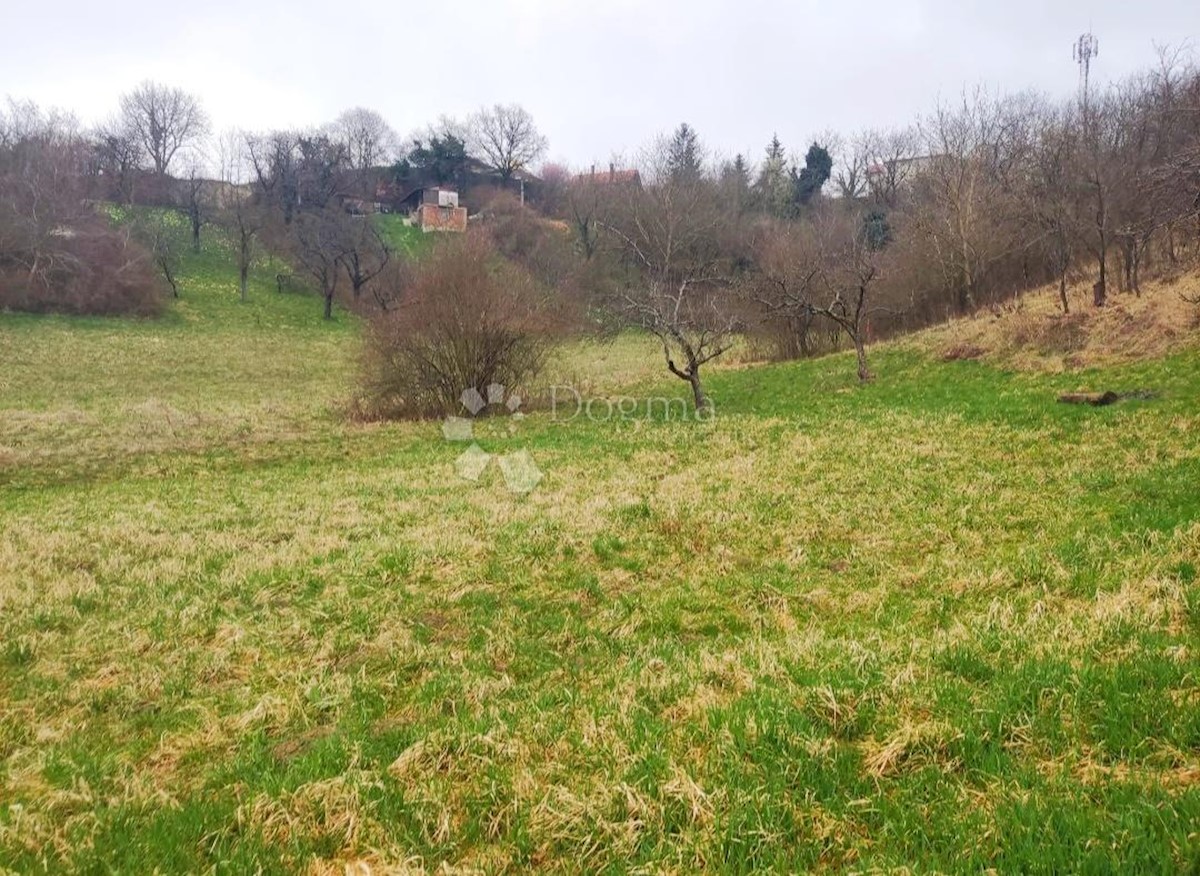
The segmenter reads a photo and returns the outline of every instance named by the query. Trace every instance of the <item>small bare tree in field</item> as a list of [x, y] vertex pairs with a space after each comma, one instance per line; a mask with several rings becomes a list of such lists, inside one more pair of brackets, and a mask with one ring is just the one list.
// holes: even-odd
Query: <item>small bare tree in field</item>
[[191, 235], [192, 250], [195, 254], [201, 252], [201, 231], [209, 216], [210, 204], [207, 199], [206, 181], [202, 178], [199, 163], [194, 161], [189, 164], [187, 177], [183, 182], [183, 211], [188, 219]]
[[239, 297], [242, 302], [248, 301], [248, 274], [254, 258], [256, 237], [263, 224], [262, 210], [251, 201], [239, 185], [231, 192], [229, 202], [225, 208], [228, 223], [233, 231], [237, 253], [239, 284]]
[[619, 295], [618, 307], [628, 321], [650, 332], [660, 341], [668, 371], [689, 384], [697, 411], [711, 410], [711, 403], [703, 387], [701, 368], [730, 349], [740, 322], [732, 305], [731, 217], [722, 208], [716, 183], [699, 169], [698, 143], [688, 143], [686, 155], [673, 153], [673, 141], [661, 140], [644, 157], [646, 186], [625, 188], [614, 205], [611, 219], [603, 221], [600, 226], [618, 243], [628, 262], [640, 269], [640, 277]]
[[809, 220], [774, 227], [756, 243], [756, 271], [744, 284], [768, 329], [779, 327], [798, 334], [797, 343], [802, 351], [807, 349], [805, 338], [817, 317], [830, 322], [848, 337], [856, 352], [858, 378], [862, 383], [872, 380], [866, 353], [870, 316], [885, 309], [875, 305], [875, 293], [880, 278], [882, 253], [879, 242], [873, 239], [859, 211], [830, 206]]
[[179, 299], [178, 273], [180, 265], [180, 254], [175, 232], [172, 226], [177, 219], [174, 214], [158, 212], [135, 221], [130, 229], [140, 241], [149, 249], [153, 263], [169, 287], [173, 298]]
[[[369, 217], [353, 217], [345, 225], [345, 238], [341, 262], [351, 286], [353, 297], [356, 302], [361, 298], [362, 294], [384, 271], [391, 260], [392, 252]], [[376, 300], [382, 305], [385, 300], [376, 295]]]
[[120, 112], [124, 128], [135, 136], [144, 152], [149, 158], [156, 173], [163, 175], [167, 173], [174, 158], [180, 150], [196, 146], [208, 134], [208, 119], [196, 97], [180, 89], [147, 81], [120, 98]]
[[323, 299], [323, 315], [326, 320], [332, 319], [332, 310], [340, 276], [343, 272], [342, 263], [346, 253], [346, 223], [351, 220], [340, 209], [327, 208], [322, 210], [308, 211], [296, 215], [291, 224], [292, 247], [295, 259], [317, 284]]
[[248, 159], [245, 136], [238, 131], [228, 131], [221, 137], [219, 145], [221, 172], [221, 184], [217, 201], [217, 218], [232, 235], [237, 255], [240, 300], [244, 303], [248, 300], [248, 277], [255, 255], [255, 250], [259, 232], [266, 223], [266, 207], [256, 202], [251, 188], [246, 179]]
[[881, 254], [863, 227], [860, 216], [852, 213], [819, 222], [823, 226], [819, 229], [824, 255], [819, 287], [811, 305], [812, 312], [837, 324], [848, 337], [855, 348], [858, 380], [865, 383], [873, 379], [866, 356], [866, 345], [870, 316], [882, 309], [874, 305], [873, 297], [881, 272]]
[[547, 147], [547, 140], [538, 130], [531, 115], [522, 107], [516, 104], [506, 105], [498, 104], [490, 108], [481, 109], [472, 119], [470, 124], [472, 148], [484, 161], [496, 170], [505, 183], [516, 173], [525, 169], [542, 155]]
[[811, 220], [800, 222], [775, 223], [760, 230], [754, 243], [755, 271], [740, 284], [740, 292], [762, 316], [754, 326], [755, 331], [765, 335], [782, 358], [806, 357], [812, 353], [811, 338], [816, 314], [809, 305], [821, 276], [823, 254]]

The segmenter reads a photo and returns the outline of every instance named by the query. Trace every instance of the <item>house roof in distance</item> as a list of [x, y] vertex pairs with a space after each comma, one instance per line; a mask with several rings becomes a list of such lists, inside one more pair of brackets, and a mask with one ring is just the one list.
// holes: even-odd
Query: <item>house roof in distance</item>
[[635, 169], [618, 169], [611, 164], [607, 170], [598, 169], [594, 166], [588, 171], [576, 175], [575, 180], [581, 182], [593, 182], [599, 184], [635, 184], [640, 182], [640, 172]]

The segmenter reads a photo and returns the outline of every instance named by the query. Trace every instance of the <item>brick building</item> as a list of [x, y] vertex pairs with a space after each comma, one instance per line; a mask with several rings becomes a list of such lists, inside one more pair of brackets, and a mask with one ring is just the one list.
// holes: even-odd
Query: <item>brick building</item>
[[409, 216], [422, 231], [436, 231], [465, 232], [467, 227], [468, 213], [467, 209], [459, 205], [458, 191], [436, 186], [418, 187], [398, 202], [398, 211]]

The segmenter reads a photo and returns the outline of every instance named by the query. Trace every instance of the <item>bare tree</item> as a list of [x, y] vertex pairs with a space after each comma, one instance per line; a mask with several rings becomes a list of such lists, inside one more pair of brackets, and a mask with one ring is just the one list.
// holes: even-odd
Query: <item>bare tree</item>
[[346, 165], [346, 153], [343, 145], [321, 133], [300, 135], [296, 142], [297, 153], [296, 174], [296, 205], [298, 209], [323, 209], [330, 204], [339, 188]]
[[548, 162], [541, 165], [539, 170], [540, 184], [537, 190], [537, 203], [540, 210], [547, 215], [554, 216], [563, 214], [568, 190], [573, 178], [573, 174], [567, 166], [553, 162]]
[[105, 195], [121, 203], [132, 204], [137, 171], [145, 157], [140, 141], [137, 136], [126, 128], [118, 116], [100, 124], [93, 132], [92, 139], [96, 162], [96, 172], [104, 180]]
[[197, 98], [181, 89], [147, 81], [120, 98], [120, 111], [123, 124], [127, 130], [133, 133], [151, 162], [156, 173], [162, 175], [167, 173], [174, 158], [180, 150], [198, 145], [208, 133], [208, 120]]
[[329, 204], [343, 181], [347, 164], [345, 144], [325, 133], [280, 130], [262, 134], [245, 135], [245, 154], [255, 184], [263, 202], [277, 209], [281, 214], [285, 225], [291, 223], [296, 213], [303, 210], [322, 210]]
[[490, 108], [484, 108], [473, 116], [470, 127], [472, 148], [492, 167], [498, 172], [502, 180], [506, 182], [541, 156], [547, 148], [547, 140], [537, 129], [531, 115], [522, 107], [516, 104], [504, 105], [498, 104]]
[[812, 354], [811, 339], [816, 314], [810, 305], [823, 270], [823, 254], [813, 223], [807, 220], [799, 222], [781, 222], [759, 229], [754, 242], [754, 270], [739, 286], [739, 291], [762, 316], [753, 325], [754, 332], [765, 336], [776, 348], [778, 354], [784, 358], [806, 357]]
[[914, 182], [925, 201], [916, 214], [916, 226], [930, 239], [930, 252], [960, 313], [976, 306], [991, 267], [1023, 243], [1015, 217], [1016, 181], [1025, 172], [1030, 145], [1026, 108], [1019, 100], [1001, 101], [977, 91], [955, 108], [941, 107], [920, 128], [928, 157]]
[[[346, 224], [341, 262], [351, 286], [354, 300], [360, 299], [362, 292], [376, 280], [389, 264], [392, 252], [369, 217], [355, 217]], [[384, 299], [376, 296], [377, 302], [384, 306]]]
[[871, 316], [883, 309], [874, 305], [872, 294], [880, 277], [881, 253], [864, 232], [860, 217], [854, 212], [822, 220], [819, 232], [824, 252], [818, 293], [809, 305], [813, 313], [824, 317], [838, 325], [849, 338], [855, 349], [858, 380], [864, 383], [873, 379], [866, 356], [866, 346]]
[[1151, 241], [1166, 228], [1168, 254], [1175, 257], [1171, 226], [1197, 210], [1195, 199], [1188, 196], [1187, 174], [1177, 172], [1184, 169], [1189, 141], [1197, 138], [1196, 123], [1200, 121], [1200, 105], [1189, 105], [1185, 86], [1195, 74], [1182, 48], [1159, 47], [1159, 66], [1146, 75], [1132, 77], [1113, 90], [1115, 109], [1120, 115], [1119, 125], [1124, 133], [1117, 152], [1110, 159], [1119, 170], [1112, 200], [1115, 236], [1120, 248], [1122, 289], [1141, 295], [1140, 272], [1151, 251]]
[[248, 274], [254, 258], [254, 249], [256, 237], [262, 225], [261, 211], [249, 199], [241, 186], [237, 186], [231, 193], [230, 202], [226, 209], [234, 235], [238, 253], [239, 297], [242, 302], [248, 301]]
[[239, 280], [239, 297], [242, 302], [248, 301], [248, 275], [253, 262], [258, 235], [265, 223], [266, 207], [256, 202], [250, 183], [246, 179], [249, 159], [246, 136], [236, 131], [227, 131], [219, 140], [221, 183], [217, 200], [217, 218], [232, 234], [236, 248]]
[[346, 253], [346, 223], [351, 220], [343, 211], [333, 208], [322, 209], [297, 214], [291, 225], [293, 250], [296, 261], [317, 283], [323, 298], [323, 315], [326, 320], [332, 319], [333, 303], [342, 269], [342, 263]]
[[1082, 186], [1086, 206], [1079, 225], [1080, 237], [1098, 266], [1098, 280], [1093, 286], [1093, 305], [1101, 308], [1107, 303], [1109, 254], [1116, 232], [1116, 215], [1114, 209], [1123, 180], [1124, 169], [1117, 157], [1126, 134], [1121, 125], [1119, 107], [1113, 93], [1102, 96], [1099, 101], [1089, 100], [1081, 102], [1080, 119]]
[[400, 299], [400, 307], [370, 315], [365, 338], [362, 413], [377, 417], [428, 417], [462, 412], [464, 390], [474, 389], [486, 400], [493, 384], [505, 385], [510, 393], [522, 389], [544, 366], [558, 322], [557, 299], [516, 263], [499, 257], [485, 231], [475, 229], [447, 240], [410, 269], [412, 274], [403, 278], [403, 288], [389, 296]]
[[369, 169], [390, 162], [396, 153], [398, 142], [396, 134], [381, 114], [374, 110], [356, 106], [341, 113], [331, 127], [332, 136], [344, 146], [347, 162], [351, 169], [358, 171]]
[[869, 133], [862, 133], [847, 141], [839, 142], [833, 181], [840, 197], [853, 201], [867, 195], [869, 190], [868, 181], [868, 173], [870, 162], [871, 139]]
[[150, 250], [155, 265], [170, 288], [173, 298], [179, 299], [178, 273], [180, 262], [179, 252], [170, 223], [161, 212], [146, 218], [144, 226], [137, 229]]
[[874, 294], [881, 272], [882, 250], [872, 237], [859, 210], [830, 205], [805, 221], [781, 224], [770, 230], [756, 243], [756, 271], [743, 286], [761, 311], [766, 329], [781, 328], [796, 340], [801, 355], [807, 354], [807, 336], [817, 319], [826, 320], [849, 338], [856, 352], [858, 378], [862, 383], [872, 380], [866, 354], [870, 316], [885, 309], [875, 305]]
[[870, 195], [880, 204], [889, 208], [897, 206], [916, 170], [920, 166], [919, 143], [916, 131], [910, 128], [887, 131], [872, 131], [861, 135], [861, 143], [867, 159], [867, 185]]
[[290, 223], [299, 197], [298, 169], [299, 159], [298, 142], [301, 136], [297, 131], [277, 130], [268, 133], [244, 135], [245, 156], [262, 204], [280, 209], [285, 224]]
[[191, 235], [192, 250], [195, 254], [201, 252], [201, 231], [208, 217], [209, 205], [207, 199], [206, 181], [202, 177], [198, 162], [192, 160], [188, 167], [187, 178], [183, 182], [183, 211], [188, 219]]
[[1073, 259], [1074, 230], [1079, 223], [1077, 185], [1078, 135], [1072, 111], [1066, 110], [1048, 110], [1042, 115], [1037, 145], [1031, 163], [1025, 202], [1030, 214], [1030, 224], [1040, 232], [1043, 248], [1049, 256], [1058, 280], [1060, 303], [1064, 313], [1068, 313], [1067, 278]]
[[717, 186], [707, 175], [674, 173], [670, 142], [663, 138], [644, 156], [646, 187], [625, 187], [610, 219], [600, 223], [624, 251], [627, 260], [641, 270], [640, 278], [620, 294], [619, 309], [630, 322], [653, 333], [661, 344], [668, 371], [690, 385], [697, 412], [712, 409], [702, 384], [701, 367], [730, 349], [738, 323], [729, 291], [733, 273], [728, 242], [730, 217], [721, 208]]
[[581, 252], [585, 260], [591, 260], [596, 253], [600, 244], [600, 230], [609, 219], [614, 203], [627, 199], [626, 187], [633, 188], [636, 184], [631, 180], [617, 179], [615, 169], [580, 174], [566, 182], [563, 213], [572, 226]]
[[0, 112], [5, 146], [0, 154], [0, 266], [21, 271], [28, 286], [51, 289], [57, 276], [85, 267], [75, 264], [76, 256], [68, 245], [75, 227], [86, 222], [92, 212], [86, 205], [79, 172], [85, 148], [73, 117], [55, 113], [44, 113], [34, 103], [10, 101], [7, 114]]

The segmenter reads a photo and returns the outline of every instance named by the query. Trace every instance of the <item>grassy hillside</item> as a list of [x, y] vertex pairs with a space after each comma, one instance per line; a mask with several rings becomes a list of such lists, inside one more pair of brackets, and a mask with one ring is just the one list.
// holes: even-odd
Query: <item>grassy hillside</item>
[[428, 244], [428, 238], [419, 228], [406, 224], [403, 217], [395, 214], [377, 214], [372, 219], [375, 223], [386, 243], [395, 251], [411, 257], [420, 253]]
[[[1180, 871], [1200, 861], [1200, 491], [1198, 348], [1183, 342], [1159, 358], [1057, 373], [983, 360], [941, 361], [942, 339], [899, 343], [873, 352], [878, 382], [860, 389], [846, 357], [713, 371], [717, 418], [704, 424], [661, 417], [555, 422], [549, 412], [479, 424], [476, 437], [490, 453], [527, 450], [546, 477], [528, 496], [509, 492], [494, 464], [477, 484], [454, 474], [462, 445], [444, 440], [438, 424], [355, 425], [337, 414], [351, 386], [358, 330], [348, 316], [323, 324], [317, 298], [275, 293], [269, 264], [256, 271], [249, 305], [239, 305], [225, 244], [211, 235], [204, 255], [186, 260], [181, 300], [161, 322], [0, 317], [0, 865], [16, 871], [321, 872], [436, 871], [443, 863], [486, 871], [711, 870]], [[682, 395], [680, 382], [663, 379], [654, 346], [626, 337], [617, 344], [564, 349], [551, 378], [587, 386], [589, 394]], [[1055, 404], [1056, 391], [1079, 387], [1156, 390], [1160, 397], [1096, 410]]]

